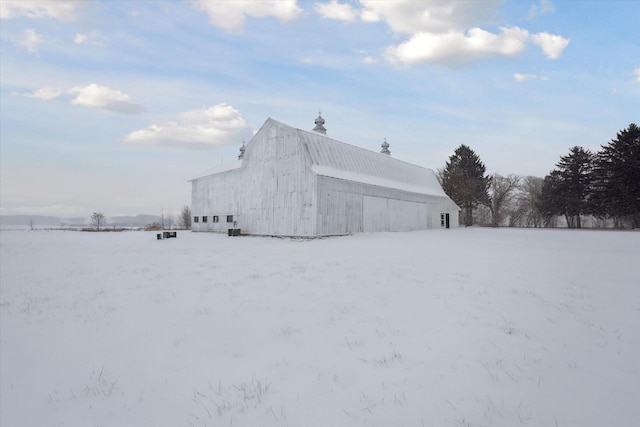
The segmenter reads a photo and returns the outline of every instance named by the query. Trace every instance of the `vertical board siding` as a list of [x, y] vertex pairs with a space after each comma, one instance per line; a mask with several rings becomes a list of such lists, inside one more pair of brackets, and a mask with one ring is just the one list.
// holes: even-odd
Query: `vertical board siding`
[[316, 216], [312, 215], [314, 199], [308, 196], [308, 192], [312, 192], [315, 185], [315, 178], [297, 139], [296, 130], [273, 121], [268, 121], [254, 137], [246, 149], [243, 163], [238, 213], [238, 226], [248, 233], [253, 234], [269, 235], [314, 236]]
[[[238, 202], [236, 189], [240, 174], [238, 169], [197, 179], [192, 182], [192, 215], [200, 217], [198, 223], [192, 222], [192, 231], [202, 231], [225, 232], [230, 227], [226, 220], [228, 215], [237, 215], [237, 211], [236, 207]], [[219, 223], [212, 222], [214, 214], [219, 217]], [[207, 216], [207, 223], [202, 222], [202, 216]]]
[[316, 178], [318, 183], [318, 235], [330, 235], [361, 232], [388, 231], [407, 231], [428, 229], [440, 225], [440, 213], [444, 212], [451, 213], [451, 227], [457, 226], [457, 207], [453, 204], [446, 205], [448, 200], [442, 197], [407, 192], [335, 178], [320, 176]]

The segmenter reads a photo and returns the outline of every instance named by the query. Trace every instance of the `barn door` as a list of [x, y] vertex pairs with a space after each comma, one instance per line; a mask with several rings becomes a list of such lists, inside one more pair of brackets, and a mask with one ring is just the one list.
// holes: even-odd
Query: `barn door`
[[449, 229], [450, 227], [450, 214], [448, 213], [441, 213], [440, 217], [441, 221], [441, 227], [443, 227]]

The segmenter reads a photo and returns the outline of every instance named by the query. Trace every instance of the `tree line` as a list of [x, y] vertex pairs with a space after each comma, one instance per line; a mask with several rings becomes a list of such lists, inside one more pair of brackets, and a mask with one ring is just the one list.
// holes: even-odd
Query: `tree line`
[[444, 190], [461, 209], [461, 223], [467, 226], [475, 224], [496, 226], [542, 227], [555, 227], [563, 220], [568, 228], [583, 228], [585, 218], [589, 218], [593, 225], [601, 227], [610, 226], [617, 228], [640, 228], [640, 128], [635, 124], [631, 124], [625, 129], [618, 132], [617, 136], [595, 153], [578, 146], [572, 147], [566, 155], [562, 156], [551, 172], [544, 178], [529, 176], [486, 174], [486, 168], [476, 153], [468, 146], [463, 144], [456, 149], [443, 168], [438, 171], [438, 177]]
[[[172, 229], [176, 228], [187, 229], [191, 229], [192, 220], [191, 211], [188, 205], [185, 205], [182, 209], [177, 218], [170, 214], [165, 214], [163, 210], [159, 221], [147, 225], [144, 229]], [[91, 224], [94, 229], [99, 231], [105, 227], [108, 223], [107, 218], [104, 213], [100, 211], [96, 211], [90, 216]], [[33, 224], [31, 221], [31, 227], [33, 230]]]

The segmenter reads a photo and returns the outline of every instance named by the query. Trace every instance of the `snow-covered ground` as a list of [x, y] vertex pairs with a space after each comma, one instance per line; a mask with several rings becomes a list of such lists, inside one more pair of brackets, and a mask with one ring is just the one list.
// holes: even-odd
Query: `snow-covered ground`
[[473, 228], [404, 233], [377, 233], [308, 241], [179, 232], [177, 239], [157, 240], [153, 232], [89, 233], [66, 231], [0, 231], [1, 292], [0, 299], [0, 424], [4, 426], [468, 426], [636, 426], [640, 420], [640, 234], [636, 232], [490, 229]]

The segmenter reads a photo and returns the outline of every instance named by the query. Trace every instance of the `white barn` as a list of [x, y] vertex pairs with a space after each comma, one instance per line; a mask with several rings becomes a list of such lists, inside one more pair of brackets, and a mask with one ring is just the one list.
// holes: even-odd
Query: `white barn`
[[438, 227], [457, 227], [459, 208], [443, 191], [432, 170], [392, 158], [385, 140], [382, 152], [378, 153], [341, 142], [327, 137], [322, 117], [318, 117], [314, 131], [300, 130], [269, 118], [246, 146], [243, 146], [238, 160], [211, 170], [192, 181], [192, 231], [226, 232], [236, 224], [243, 234], [308, 237], [338, 235], [361, 232], [422, 230]]

